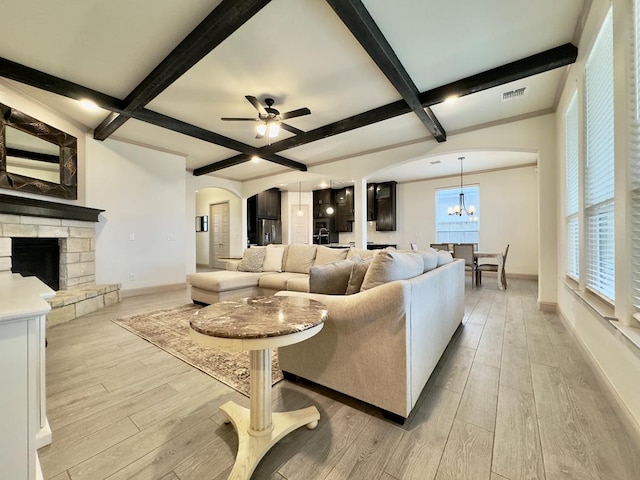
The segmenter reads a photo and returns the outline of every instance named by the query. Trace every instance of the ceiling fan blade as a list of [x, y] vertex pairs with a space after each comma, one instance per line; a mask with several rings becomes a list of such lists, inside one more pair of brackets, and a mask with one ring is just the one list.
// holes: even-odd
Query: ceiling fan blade
[[282, 122], [281, 121], [280, 126], [281, 128], [297, 135], [302, 134], [306, 133], [305, 132], [292, 126]]
[[257, 98], [253, 96], [248, 95], [244, 97], [256, 108], [256, 109], [260, 114], [264, 116], [268, 115], [266, 110], [265, 109], [261, 104]]
[[221, 120], [226, 121], [257, 121], [259, 120], [255, 118], [237, 117], [222, 117]]
[[306, 108], [302, 108], [283, 113], [280, 115], [282, 119], [286, 119], [298, 117], [306, 115], [311, 114], [311, 113], [310, 109], [305, 107]]

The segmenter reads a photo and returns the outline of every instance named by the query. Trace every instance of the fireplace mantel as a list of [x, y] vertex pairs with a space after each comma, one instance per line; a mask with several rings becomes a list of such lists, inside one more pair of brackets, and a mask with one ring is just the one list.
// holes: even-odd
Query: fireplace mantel
[[0, 194], [0, 213], [18, 215], [75, 220], [94, 222], [98, 222], [98, 216], [103, 210], [42, 200], [16, 196]]

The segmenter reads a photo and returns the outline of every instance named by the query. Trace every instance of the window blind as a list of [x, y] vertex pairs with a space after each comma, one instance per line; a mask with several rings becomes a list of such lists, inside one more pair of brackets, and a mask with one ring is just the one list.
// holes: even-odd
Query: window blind
[[565, 181], [566, 209], [565, 216], [566, 230], [567, 274], [577, 279], [579, 278], [579, 222], [578, 218], [579, 196], [579, 123], [577, 103], [577, 93], [574, 93], [573, 97], [567, 109], [565, 122], [566, 132], [566, 150]]
[[630, 140], [629, 151], [631, 191], [630, 199], [631, 215], [631, 227], [632, 301], [636, 309], [640, 311], [640, 0], [634, 0], [633, 5], [633, 22], [634, 26], [632, 38], [634, 55], [632, 59], [635, 81], [631, 89], [631, 100], [632, 104], [629, 110], [629, 136]]
[[586, 274], [586, 286], [611, 300], [615, 300], [614, 225], [614, 153], [613, 98], [613, 42], [612, 13], [610, 9], [601, 28], [593, 48], [587, 60], [585, 70], [585, 170]]
[[468, 209], [472, 204], [475, 208], [475, 212], [472, 218], [464, 214], [462, 216], [452, 215], [448, 215], [448, 208], [459, 204], [460, 188], [442, 189], [436, 190], [436, 243], [479, 243], [479, 218], [480, 214], [479, 195], [479, 186], [474, 186], [465, 186], [462, 190], [465, 196], [465, 205]]

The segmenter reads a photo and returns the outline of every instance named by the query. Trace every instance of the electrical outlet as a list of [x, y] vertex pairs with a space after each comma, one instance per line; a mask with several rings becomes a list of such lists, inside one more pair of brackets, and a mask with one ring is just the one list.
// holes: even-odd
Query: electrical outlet
[[129, 276], [129, 280], [131, 281], [135, 281], [135, 275], [134, 273], [130, 273]]

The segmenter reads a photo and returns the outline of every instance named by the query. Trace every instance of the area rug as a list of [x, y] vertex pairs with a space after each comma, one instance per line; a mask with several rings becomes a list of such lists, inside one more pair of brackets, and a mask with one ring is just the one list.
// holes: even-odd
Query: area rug
[[[249, 352], [229, 352], [206, 347], [199, 345], [189, 337], [189, 319], [200, 307], [192, 304], [188, 304], [179, 307], [154, 311], [113, 320], [113, 322], [137, 335], [243, 394], [249, 396], [250, 386]], [[277, 349], [273, 349], [272, 356], [272, 385], [284, 379], [278, 364]]]

